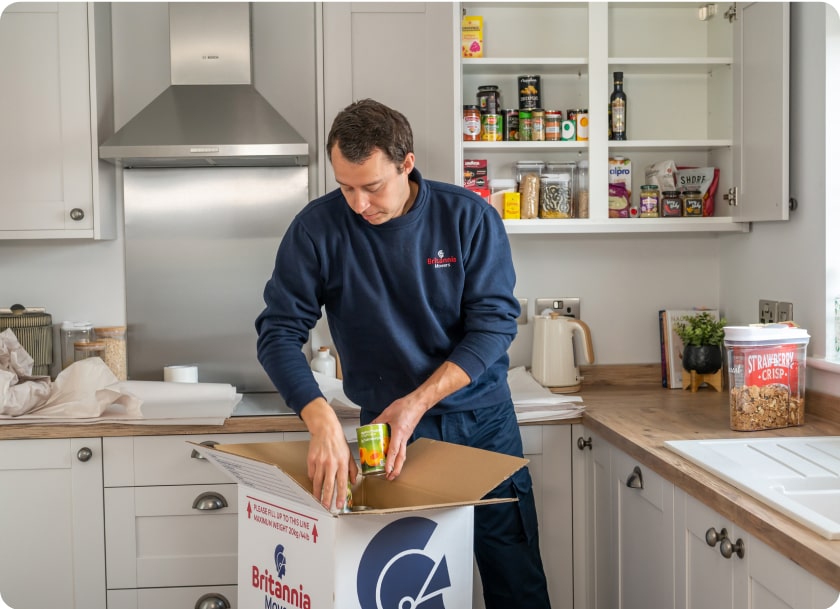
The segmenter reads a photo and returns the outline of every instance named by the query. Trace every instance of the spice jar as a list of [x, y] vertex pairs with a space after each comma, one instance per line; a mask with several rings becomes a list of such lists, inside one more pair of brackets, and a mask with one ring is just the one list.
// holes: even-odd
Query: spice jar
[[61, 363], [62, 370], [75, 362], [74, 347], [76, 342], [87, 342], [93, 339], [93, 327], [92, 323], [84, 321], [80, 322], [68, 321], [64, 321], [60, 328], [62, 358]]
[[639, 216], [644, 218], [659, 217], [659, 190], [657, 185], [642, 185], [640, 191]]
[[94, 357], [103, 358], [105, 346], [102, 342], [96, 341], [79, 341], [74, 344], [74, 361], [77, 362]]
[[465, 105], [463, 108], [463, 141], [478, 141], [481, 128], [481, 124], [479, 108], [477, 105]]
[[561, 133], [562, 111], [556, 110], [545, 110], [545, 141], [561, 141]]
[[545, 111], [540, 108], [532, 109], [532, 134], [531, 141], [545, 141]]
[[104, 345], [104, 353], [102, 357], [105, 363], [120, 381], [127, 380], [127, 360], [126, 337], [126, 326], [111, 326], [109, 327], [100, 327], [94, 328], [96, 339]]

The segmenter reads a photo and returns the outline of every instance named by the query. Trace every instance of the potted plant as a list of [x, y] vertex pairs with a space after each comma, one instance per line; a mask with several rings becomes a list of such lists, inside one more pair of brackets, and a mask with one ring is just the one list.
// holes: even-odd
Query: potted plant
[[675, 331], [683, 342], [684, 348], [682, 359], [683, 368], [689, 371], [695, 371], [699, 374], [711, 374], [720, 370], [722, 363], [722, 353], [721, 348], [724, 338], [724, 328], [727, 323], [726, 319], [717, 320], [708, 312], [700, 312], [699, 314], [684, 316], [675, 324]]

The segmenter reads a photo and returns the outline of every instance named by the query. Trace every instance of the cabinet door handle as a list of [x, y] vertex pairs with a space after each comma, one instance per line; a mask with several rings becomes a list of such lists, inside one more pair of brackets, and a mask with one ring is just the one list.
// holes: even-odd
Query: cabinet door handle
[[69, 214], [71, 219], [75, 221], [79, 221], [83, 220], [85, 216], [85, 211], [80, 208], [73, 208]]
[[583, 437], [579, 437], [577, 440], [577, 446], [580, 450], [584, 450], [586, 448], [592, 449], [592, 438], [588, 437], [585, 441]]
[[86, 462], [91, 459], [93, 454], [92, 450], [88, 447], [83, 447], [78, 450], [77, 455], [77, 459], [82, 462]]
[[230, 609], [231, 605], [227, 598], [218, 593], [210, 593], [204, 595], [199, 598], [195, 605], [195, 609]]
[[720, 543], [720, 552], [723, 557], [727, 559], [731, 558], [734, 553], [737, 557], [743, 559], [745, 552], [745, 544], [741, 538], [739, 538], [733, 543], [728, 537], [724, 537]]
[[635, 466], [632, 473], [628, 477], [626, 481], [626, 486], [630, 488], [640, 489], [644, 489], [643, 481], [642, 472], [639, 466]]
[[705, 537], [706, 543], [711, 547], [715, 547], [718, 543], [727, 538], [728, 533], [726, 528], [722, 528], [719, 533], [714, 527], [710, 527], [706, 532]]
[[[197, 450], [193, 449], [191, 454], [191, 458], [199, 460], [206, 460], [206, 458], [202, 455]], [[199, 443], [203, 446], [212, 447], [218, 444], [218, 442], [209, 440]]]
[[206, 511], [219, 510], [228, 507], [228, 503], [224, 497], [217, 493], [211, 492], [206, 492], [199, 495], [194, 501], [192, 507], [197, 510]]

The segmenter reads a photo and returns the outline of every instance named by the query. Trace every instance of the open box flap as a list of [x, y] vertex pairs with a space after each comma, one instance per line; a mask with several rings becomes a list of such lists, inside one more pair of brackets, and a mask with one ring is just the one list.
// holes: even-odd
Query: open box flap
[[[419, 439], [408, 446], [406, 463], [399, 477], [392, 482], [380, 477], [365, 477], [362, 494], [377, 513], [502, 502], [507, 500], [481, 500], [483, 496], [529, 462], [525, 459], [428, 439]], [[312, 485], [306, 472], [309, 441], [233, 444], [221, 444], [209, 447], [191, 442], [197, 450], [243, 485], [284, 497], [288, 497], [327, 512], [312, 496]]]

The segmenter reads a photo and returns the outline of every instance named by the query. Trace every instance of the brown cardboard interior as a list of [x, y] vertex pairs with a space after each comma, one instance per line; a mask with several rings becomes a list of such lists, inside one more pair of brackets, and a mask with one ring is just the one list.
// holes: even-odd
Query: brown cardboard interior
[[[367, 505], [378, 510], [395, 510], [495, 502], [480, 500], [483, 496], [529, 462], [525, 459], [428, 439], [420, 439], [408, 446], [406, 463], [399, 477], [392, 482], [380, 476], [367, 476], [354, 491], [354, 503]], [[307, 474], [308, 441], [216, 445], [212, 449], [240, 456], [276, 466], [308, 492], [312, 493], [312, 485]]]

